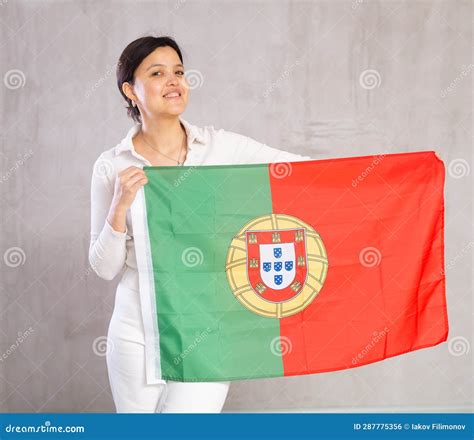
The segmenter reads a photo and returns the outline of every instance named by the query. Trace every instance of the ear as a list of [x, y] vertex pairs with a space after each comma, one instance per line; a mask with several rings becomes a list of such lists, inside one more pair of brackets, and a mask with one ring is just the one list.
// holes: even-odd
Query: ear
[[127, 97], [128, 98], [133, 101], [137, 101], [137, 99], [133, 91], [133, 87], [131, 86], [129, 82], [124, 82], [122, 85], [122, 90], [123, 92]]

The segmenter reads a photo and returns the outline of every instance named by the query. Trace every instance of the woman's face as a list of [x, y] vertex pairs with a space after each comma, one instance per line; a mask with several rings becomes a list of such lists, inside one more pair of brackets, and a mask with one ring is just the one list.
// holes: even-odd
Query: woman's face
[[[169, 46], [157, 48], [144, 59], [135, 71], [135, 79], [132, 91], [134, 95], [134, 99], [138, 106], [142, 117], [147, 117], [151, 119], [164, 115], [178, 115], [184, 112], [188, 101], [188, 92], [189, 88], [184, 75], [184, 68], [176, 51]], [[170, 92], [174, 92], [171, 96], [167, 96]]]

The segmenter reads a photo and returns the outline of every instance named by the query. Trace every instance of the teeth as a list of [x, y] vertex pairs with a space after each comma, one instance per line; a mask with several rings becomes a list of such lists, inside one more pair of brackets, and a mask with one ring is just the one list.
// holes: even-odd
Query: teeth
[[170, 92], [172, 93], [169, 93], [163, 96], [166, 97], [176, 97], [180, 96], [179, 93], [175, 92]]

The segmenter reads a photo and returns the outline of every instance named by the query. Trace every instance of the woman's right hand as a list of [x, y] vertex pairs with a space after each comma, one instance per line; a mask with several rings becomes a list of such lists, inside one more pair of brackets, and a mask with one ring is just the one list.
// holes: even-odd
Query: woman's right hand
[[114, 194], [113, 198], [112, 205], [122, 211], [128, 210], [132, 204], [136, 196], [137, 191], [148, 182], [148, 180], [143, 169], [135, 166], [131, 166], [119, 172], [115, 182]]
[[134, 166], [130, 166], [119, 173], [115, 181], [114, 194], [107, 220], [114, 230], [124, 233], [127, 229], [126, 224], [126, 214], [136, 196], [137, 191], [149, 181], [141, 168]]

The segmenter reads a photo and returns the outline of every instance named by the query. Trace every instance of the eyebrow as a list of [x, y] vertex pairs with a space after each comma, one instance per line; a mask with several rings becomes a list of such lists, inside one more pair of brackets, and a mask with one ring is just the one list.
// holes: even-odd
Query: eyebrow
[[[164, 64], [156, 63], [151, 65], [145, 70], [147, 71], [153, 67], [158, 66], [162, 66], [166, 67], [166, 65]], [[182, 67], [184, 68], [183, 64], [177, 64], [173, 67]]]

